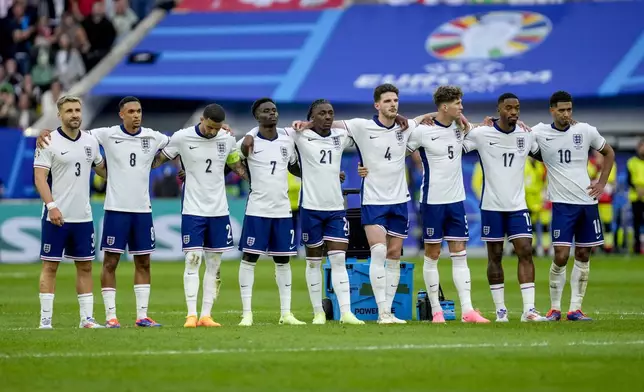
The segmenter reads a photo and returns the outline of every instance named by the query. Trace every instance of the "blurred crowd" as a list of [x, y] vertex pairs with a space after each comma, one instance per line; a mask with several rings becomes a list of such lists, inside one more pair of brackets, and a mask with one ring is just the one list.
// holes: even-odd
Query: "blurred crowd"
[[70, 88], [99, 63], [117, 42], [129, 33], [151, 8], [153, 0], [133, 0], [139, 13], [134, 11], [127, 0], [0, 0], [0, 127], [28, 128], [42, 115], [56, 112], [55, 103], [62, 93]]

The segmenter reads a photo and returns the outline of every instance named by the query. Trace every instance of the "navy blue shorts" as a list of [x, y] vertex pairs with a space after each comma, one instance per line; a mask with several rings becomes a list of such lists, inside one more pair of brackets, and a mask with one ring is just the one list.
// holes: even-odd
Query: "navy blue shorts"
[[469, 231], [463, 201], [446, 204], [429, 204], [421, 203], [421, 211], [423, 223], [423, 237], [425, 243], [441, 243], [444, 238], [447, 241], [468, 241], [469, 237]]
[[76, 261], [91, 261], [95, 259], [95, 238], [93, 222], [65, 223], [60, 227], [55, 225], [48, 221], [43, 220], [42, 224], [41, 245], [41, 259], [45, 261], [62, 261], [63, 257], [69, 259]]
[[604, 241], [602, 225], [599, 215], [598, 205], [580, 205], [557, 203], [552, 203], [552, 246], [572, 246], [574, 237], [575, 246], [586, 247], [590, 247], [602, 245]]
[[308, 247], [314, 248], [322, 245], [324, 241], [349, 243], [349, 224], [346, 218], [346, 210], [334, 211], [319, 211], [315, 210], [301, 209], [300, 214], [302, 233], [302, 241]]
[[193, 251], [220, 252], [228, 251], [233, 249], [233, 236], [229, 216], [211, 217], [205, 217], [190, 215], [182, 215], [182, 222], [181, 226], [183, 249], [184, 252]]
[[239, 250], [246, 253], [274, 256], [291, 256], [297, 254], [297, 247], [295, 244], [295, 233], [292, 218], [270, 218], [245, 215], [242, 232], [239, 246]]
[[363, 226], [368, 225], [377, 225], [383, 228], [388, 235], [407, 239], [409, 227], [409, 222], [407, 204], [408, 202], [390, 205], [362, 205], [361, 210], [361, 222]]
[[509, 241], [518, 238], [532, 238], [533, 234], [532, 225], [529, 211], [527, 209], [518, 211], [495, 211], [481, 210], [481, 219], [482, 233], [481, 240], [491, 242], [504, 241], [506, 234]]
[[101, 244], [101, 250], [116, 253], [124, 253], [127, 245], [129, 254], [134, 255], [151, 254], [155, 248], [155, 235], [152, 216], [152, 213], [137, 213], [114, 211], [110, 211], [106, 210], [104, 215], [102, 239]]

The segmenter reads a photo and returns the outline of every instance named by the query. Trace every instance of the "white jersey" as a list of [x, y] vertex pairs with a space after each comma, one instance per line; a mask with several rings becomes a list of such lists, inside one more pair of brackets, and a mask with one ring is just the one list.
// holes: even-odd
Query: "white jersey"
[[199, 125], [176, 131], [172, 136], [170, 142], [161, 152], [168, 158], [173, 159], [179, 155], [186, 174], [184, 185], [182, 214], [206, 217], [212, 217], [225, 216], [229, 214], [225, 185], [224, 168], [230, 154], [236, 152], [236, 140], [225, 131], [221, 131], [214, 137], [209, 139], [199, 132]]
[[550, 124], [540, 123], [533, 128], [540, 148], [542, 157], [547, 169], [548, 187], [548, 197], [550, 201], [558, 203], [579, 204], [586, 205], [597, 204], [597, 200], [589, 196], [587, 187], [591, 184], [587, 167], [590, 149], [601, 150], [605, 145], [606, 141], [599, 133], [596, 128], [586, 123], [578, 123], [563, 131], [557, 130]]
[[[48, 147], [35, 150], [34, 167], [43, 168], [50, 170], [49, 178], [52, 196], [62, 214], [64, 221], [69, 223], [92, 222], [92, 213], [90, 203], [90, 191], [89, 182], [92, 165], [99, 165], [103, 160], [97, 139], [84, 132], [80, 132], [77, 140], [72, 140], [59, 129], [51, 133], [51, 140]], [[50, 220], [48, 214], [46, 220]]]
[[526, 161], [530, 152], [535, 153], [539, 151], [534, 132], [528, 132], [517, 126], [513, 132], [505, 133], [495, 126], [484, 126], [475, 128], [468, 133], [464, 139], [463, 147], [466, 152], [478, 150], [483, 172], [484, 181], [481, 199], [481, 209], [491, 211], [518, 211], [527, 209], [525, 197], [525, 187], [524, 182]]
[[122, 125], [94, 129], [89, 132], [98, 139], [104, 150], [107, 159], [108, 173], [106, 197], [104, 206], [104, 210], [139, 213], [146, 213], [151, 212], [149, 189], [151, 165], [158, 150], [164, 148], [170, 140], [168, 136], [148, 128], [141, 127], [137, 133], [133, 135], [126, 132]]
[[300, 197], [300, 203], [302, 208], [319, 211], [333, 211], [344, 210], [344, 203], [339, 176], [341, 169], [341, 160], [344, 149], [348, 146], [353, 145], [353, 141], [346, 130], [333, 128], [329, 136], [324, 137], [311, 130], [306, 130], [300, 133], [288, 129], [295, 142], [301, 165], [302, 175], [302, 185]]
[[421, 203], [430, 204], [447, 204], [465, 200], [465, 192], [463, 182], [462, 166], [463, 132], [457, 127], [455, 123], [445, 126], [436, 122], [435, 126], [420, 125], [414, 129], [408, 142], [408, 149], [412, 151], [419, 150], [423, 167], [423, 179], [421, 187]]
[[363, 119], [357, 118], [344, 121], [345, 127], [357, 145], [362, 166], [368, 168], [370, 174], [362, 181], [362, 205], [390, 205], [404, 203], [410, 200], [406, 177], [405, 163], [407, 142], [412, 132], [417, 125], [414, 120], [409, 120], [409, 129], [404, 131], [396, 124], [390, 128], [385, 127], [374, 115], [374, 119]]
[[[257, 134], [254, 138], [254, 145], [252, 153], [246, 159], [249, 171], [250, 183], [250, 188], [245, 215], [270, 218], [290, 218], [292, 214], [288, 190], [288, 165], [297, 163], [297, 158], [292, 137], [283, 128], [278, 128], [276, 140], [268, 140]], [[242, 139], [237, 142], [237, 148], [241, 150]]]

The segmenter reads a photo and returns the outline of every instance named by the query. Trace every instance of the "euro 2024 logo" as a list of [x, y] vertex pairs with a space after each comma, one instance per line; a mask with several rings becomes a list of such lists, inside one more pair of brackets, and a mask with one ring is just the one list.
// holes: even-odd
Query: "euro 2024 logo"
[[532, 83], [545, 84], [552, 80], [552, 70], [526, 70], [506, 71], [504, 63], [499, 60], [513, 58], [533, 49], [546, 39], [552, 29], [552, 24], [546, 16], [535, 12], [513, 11], [495, 11], [485, 13], [465, 16], [454, 19], [442, 24], [428, 36], [425, 47], [429, 54], [442, 61], [425, 65], [424, 72], [398, 74], [361, 74], [353, 84], [358, 88], [372, 88], [382, 83], [392, 83], [398, 86], [401, 91], [408, 94], [419, 94], [432, 93], [439, 85], [458, 85], [466, 92], [493, 92], [502, 86], [523, 85]]

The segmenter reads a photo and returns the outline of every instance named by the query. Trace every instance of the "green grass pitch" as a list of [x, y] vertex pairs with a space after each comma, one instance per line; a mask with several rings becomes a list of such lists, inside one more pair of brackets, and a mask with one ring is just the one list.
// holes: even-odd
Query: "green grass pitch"
[[[609, 388], [640, 391], [644, 378], [644, 258], [596, 257], [592, 260], [589, 284], [583, 308], [596, 321], [584, 323], [567, 322], [534, 324], [519, 323], [522, 302], [516, 277], [516, 261], [506, 256], [506, 300], [512, 321], [508, 324], [464, 325], [458, 321], [439, 326], [415, 321], [403, 326], [342, 326], [333, 321], [324, 326], [279, 326], [279, 301], [272, 262], [261, 260], [256, 272], [253, 302], [255, 326], [247, 328], [238, 327], [241, 304], [237, 282], [238, 262], [222, 263], [222, 291], [212, 313], [224, 328], [187, 330], [182, 328], [185, 312], [181, 263], [155, 263], [152, 268], [151, 317], [165, 325], [159, 329], [133, 329], [135, 311], [131, 263], [122, 263], [118, 271], [117, 311], [123, 328], [116, 330], [79, 330], [73, 265], [60, 265], [54, 309], [54, 331], [37, 330], [39, 318], [38, 285], [39, 265], [0, 265], [0, 391], [288, 391], [461, 391], [478, 390], [501, 391], [599, 391]], [[490, 318], [494, 310], [486, 279], [484, 259], [471, 259], [473, 304]], [[304, 276], [304, 262], [293, 261], [293, 312], [299, 319], [310, 322], [312, 314]], [[537, 306], [543, 313], [549, 309], [548, 259], [537, 260]], [[451, 278], [451, 262], [442, 260], [439, 266], [445, 294], [457, 303], [457, 316], [461, 314]], [[95, 265], [95, 316], [103, 323], [104, 312], [98, 279], [100, 264]], [[415, 257], [415, 291], [423, 287], [421, 261]], [[570, 290], [566, 286], [562, 306], [568, 309]]]

